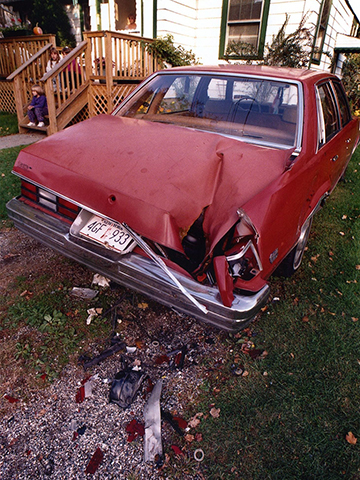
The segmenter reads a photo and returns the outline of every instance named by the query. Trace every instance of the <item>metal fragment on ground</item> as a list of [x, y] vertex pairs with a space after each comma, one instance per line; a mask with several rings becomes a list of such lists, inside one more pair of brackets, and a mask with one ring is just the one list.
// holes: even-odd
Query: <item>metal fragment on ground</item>
[[95, 274], [92, 281], [92, 285], [97, 285], [105, 288], [110, 287], [110, 279], [99, 274]]
[[160, 379], [156, 383], [148, 400], [144, 408], [145, 429], [144, 446], [144, 458], [145, 462], [154, 462], [157, 457], [162, 456], [163, 452], [161, 436], [161, 418], [160, 399], [162, 387], [162, 380]]
[[126, 369], [117, 373], [112, 383], [110, 391], [109, 399], [110, 403], [115, 403], [120, 407], [125, 408], [129, 407], [134, 400], [137, 393], [143, 381], [146, 376], [146, 374], [130, 369]]
[[88, 288], [73, 287], [70, 293], [74, 296], [77, 297], [84, 299], [92, 299], [96, 297], [98, 293], [98, 292], [92, 289]]
[[92, 457], [89, 463], [86, 468], [85, 473], [86, 474], [94, 474], [97, 470], [104, 457], [102, 450], [98, 447]]

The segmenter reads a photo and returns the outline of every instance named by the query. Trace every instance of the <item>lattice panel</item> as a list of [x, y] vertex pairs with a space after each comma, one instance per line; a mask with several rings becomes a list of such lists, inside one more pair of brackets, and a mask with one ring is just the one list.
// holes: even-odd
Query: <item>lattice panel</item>
[[112, 98], [114, 108], [118, 103], [119, 103], [137, 87], [137, 84], [130, 84], [126, 85], [117, 85], [113, 86], [112, 91]]
[[108, 103], [107, 96], [106, 85], [96, 85], [94, 84], [90, 86], [90, 90], [93, 103], [93, 106], [95, 115], [104, 114], [108, 113]]
[[14, 93], [13, 88], [13, 84], [12, 82], [0, 81], [0, 111], [2, 111], [12, 113], [16, 113], [16, 107]]
[[75, 124], [85, 120], [89, 118], [89, 108], [87, 103], [78, 113], [67, 125], [67, 127]]

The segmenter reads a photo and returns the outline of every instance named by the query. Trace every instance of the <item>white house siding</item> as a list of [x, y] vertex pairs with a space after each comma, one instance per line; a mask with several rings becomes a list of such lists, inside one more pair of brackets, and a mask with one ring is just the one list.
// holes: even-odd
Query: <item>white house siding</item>
[[[328, 51], [333, 53], [336, 41], [337, 33], [349, 35], [351, 30], [352, 25], [354, 16], [344, 0], [333, 0], [332, 8], [330, 14], [328, 26], [326, 33], [325, 42], [323, 50], [324, 52]], [[327, 69], [330, 67], [331, 59], [327, 56], [323, 54], [321, 58], [321, 63], [320, 67], [323, 69]]]
[[194, 46], [194, 51], [202, 64], [219, 64], [219, 45], [221, 21], [222, 5], [222, 0], [198, 0], [197, 23], [197, 29], [196, 42]]
[[197, 8], [197, 4], [196, 0], [184, 0], [180, 1], [172, 0], [158, 0], [157, 5], [157, 36], [162, 37], [168, 34], [173, 35], [175, 43], [182, 45], [185, 49], [194, 49], [196, 41], [196, 30]]
[[[173, 35], [175, 43], [181, 45], [187, 50], [191, 49], [202, 64], [211, 64], [224, 63], [219, 60], [219, 51], [221, 20], [223, 0], [157, 0], [157, 36]], [[290, 16], [286, 32], [291, 33], [297, 28], [303, 16], [307, 14], [307, 21], [306, 26], [314, 32], [317, 24], [321, 4], [321, 0], [271, 0], [266, 32], [265, 43], [270, 43], [285, 21], [286, 13]], [[344, 0], [333, 0], [328, 23], [323, 50], [333, 53], [337, 33], [350, 35], [354, 15]], [[147, 37], [152, 37], [153, 29], [153, 10], [154, 0], [136, 0], [138, 21], [143, 16], [143, 34]], [[322, 53], [320, 65], [312, 64], [313, 68], [324, 70], [329, 68], [331, 59]], [[96, 13], [95, 0], [89, 0], [92, 29], [96, 30]], [[112, 14], [108, 15], [109, 28], [113, 30]], [[110, 7], [109, 12], [113, 11], [114, 0], [109, 0], [109, 4], [104, 4]], [[144, 8], [141, 13], [141, 4]]]

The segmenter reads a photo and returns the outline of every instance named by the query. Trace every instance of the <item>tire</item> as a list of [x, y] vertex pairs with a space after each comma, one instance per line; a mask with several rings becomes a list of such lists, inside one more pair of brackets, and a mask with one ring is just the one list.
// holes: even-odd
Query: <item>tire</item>
[[277, 276], [289, 277], [295, 273], [300, 267], [309, 236], [312, 223], [312, 218], [308, 218], [302, 227], [299, 238], [296, 244], [293, 248], [277, 268], [275, 272]]

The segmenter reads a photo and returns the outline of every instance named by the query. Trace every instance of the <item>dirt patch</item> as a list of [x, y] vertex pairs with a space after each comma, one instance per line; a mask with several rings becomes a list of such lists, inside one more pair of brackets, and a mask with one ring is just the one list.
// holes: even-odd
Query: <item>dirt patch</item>
[[30, 280], [37, 278], [42, 275], [46, 275], [51, 274], [54, 280], [63, 278], [65, 276], [69, 278], [80, 279], [84, 282], [91, 274], [88, 270], [76, 264], [69, 262], [52, 250], [14, 228], [3, 228], [0, 232], [0, 266], [1, 272], [0, 295], [8, 297], [11, 302], [12, 295], [17, 295], [16, 284], [17, 277], [24, 277]]

